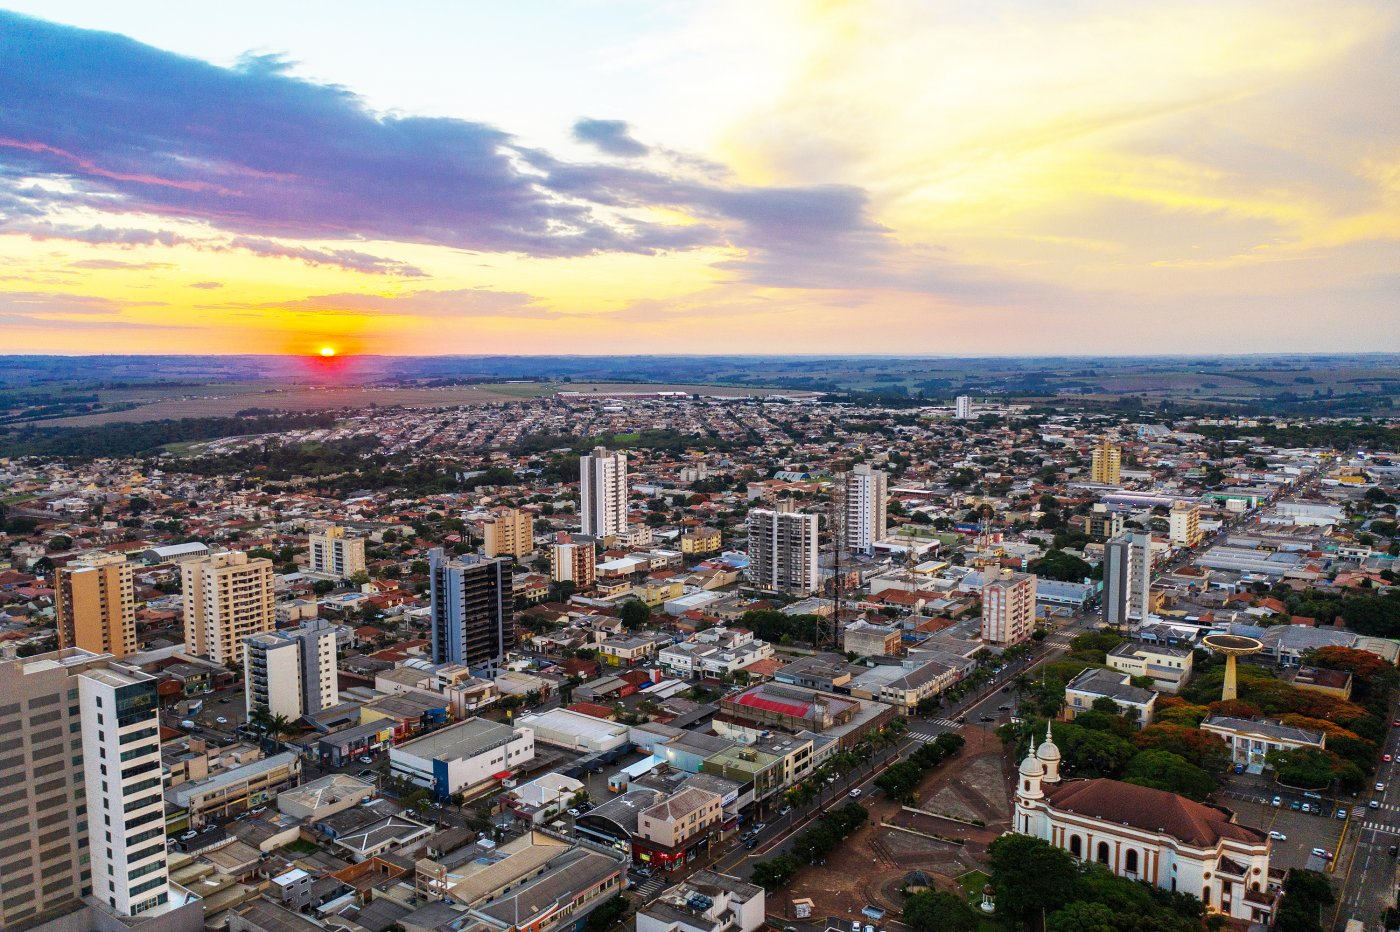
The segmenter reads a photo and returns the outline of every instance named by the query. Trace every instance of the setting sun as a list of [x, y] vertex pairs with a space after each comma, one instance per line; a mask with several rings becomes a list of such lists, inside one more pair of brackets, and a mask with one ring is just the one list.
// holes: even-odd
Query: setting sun
[[331, 357], [336, 355], [336, 350], [332, 347], [326, 346], [319, 349], [319, 354], [323, 357]]

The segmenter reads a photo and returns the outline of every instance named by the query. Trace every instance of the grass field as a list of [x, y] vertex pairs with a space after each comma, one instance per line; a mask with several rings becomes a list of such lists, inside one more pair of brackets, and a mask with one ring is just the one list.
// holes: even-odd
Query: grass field
[[428, 388], [412, 387], [317, 387], [298, 384], [245, 383], [214, 383], [204, 386], [156, 386], [101, 392], [101, 401], [138, 404], [135, 408], [42, 421], [45, 427], [81, 427], [112, 423], [130, 423], [155, 420], [232, 415], [245, 409], [254, 408], [285, 412], [302, 412], [377, 405], [425, 408], [521, 401], [565, 391], [605, 394], [611, 392], [685, 391], [727, 397], [744, 397], [771, 394], [780, 390], [707, 386], [694, 384], [572, 383], [522, 382]]

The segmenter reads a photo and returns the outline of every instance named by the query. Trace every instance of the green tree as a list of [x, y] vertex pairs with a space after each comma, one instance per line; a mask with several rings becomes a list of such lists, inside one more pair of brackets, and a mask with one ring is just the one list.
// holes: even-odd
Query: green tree
[[1117, 915], [1111, 907], [1103, 903], [1076, 901], [1048, 915], [1046, 926], [1047, 932], [1118, 932], [1119, 928]]
[[915, 894], [906, 901], [902, 914], [903, 921], [915, 932], [975, 932], [979, 927], [979, 919], [967, 901], [961, 897], [942, 891], [927, 891]]
[[1040, 839], [1025, 835], [1007, 834], [999, 837], [988, 847], [988, 861], [999, 912], [1021, 921], [1062, 908], [1068, 901], [1077, 873], [1076, 865], [1070, 855]]
[[646, 625], [651, 615], [651, 608], [645, 603], [636, 599], [631, 599], [624, 603], [620, 612], [620, 618], [624, 626], [629, 630], [638, 630]]
[[1160, 750], [1145, 750], [1138, 753], [1126, 766], [1123, 777], [1125, 782], [1168, 791], [1198, 801], [1204, 800], [1216, 787], [1216, 779], [1177, 754]]

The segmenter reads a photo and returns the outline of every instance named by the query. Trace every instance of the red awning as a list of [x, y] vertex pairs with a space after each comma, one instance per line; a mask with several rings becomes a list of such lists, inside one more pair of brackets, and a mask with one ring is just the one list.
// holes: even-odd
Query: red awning
[[507, 770], [496, 773], [492, 775], [493, 779], [500, 780], [508, 779], [513, 775], [511, 771]]

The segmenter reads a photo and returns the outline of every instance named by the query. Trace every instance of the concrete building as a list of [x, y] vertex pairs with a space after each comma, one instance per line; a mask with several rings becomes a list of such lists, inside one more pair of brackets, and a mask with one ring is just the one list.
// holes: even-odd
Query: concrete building
[[365, 543], [363, 538], [347, 537], [344, 528], [334, 525], [309, 536], [308, 563], [307, 574], [334, 579], [348, 579], [356, 574], [366, 571], [365, 552]]
[[515, 642], [511, 581], [504, 561], [471, 555], [450, 559], [440, 547], [429, 551], [432, 658], [435, 663], [455, 663], [476, 668], [497, 669]]
[[323, 619], [315, 619], [298, 628], [255, 635], [245, 641], [245, 693], [248, 711], [265, 706], [272, 715], [283, 714], [292, 722], [306, 714], [317, 712], [335, 705], [339, 700], [336, 660], [336, 626]]
[[1152, 554], [1151, 535], [1144, 533], [1120, 535], [1104, 545], [1104, 571], [1103, 600], [1105, 621], [1112, 625], [1125, 625], [1129, 620], [1146, 621], [1151, 617], [1153, 604], [1152, 585]]
[[955, 398], [954, 417], [958, 420], [968, 420], [973, 418], [973, 405], [971, 397], [966, 395], [960, 395]]
[[1230, 749], [1232, 762], [1256, 769], [1264, 766], [1267, 753], [1305, 748], [1326, 749], [1326, 733], [1282, 724], [1278, 721], [1265, 719], [1250, 719], [1213, 715], [1206, 718], [1199, 727], [1201, 731], [1218, 735]]
[[135, 607], [132, 566], [119, 554], [95, 553], [83, 556], [58, 569], [55, 574], [55, 611], [59, 649], [75, 647], [99, 654], [110, 654], [120, 660], [136, 650]]
[[441, 802], [457, 793], [469, 791], [506, 778], [531, 762], [535, 755], [535, 737], [532, 729], [525, 726], [514, 727], [479, 718], [471, 718], [390, 749], [390, 771], [392, 775], [432, 791]]
[[551, 546], [551, 579], [555, 582], [573, 582], [577, 591], [585, 591], [593, 588], [596, 578], [596, 551], [594, 539], [590, 537], [572, 536], [561, 532]]
[[188, 781], [166, 790], [165, 801], [177, 814], [183, 811], [190, 827], [199, 828], [211, 820], [222, 820], [258, 807], [273, 800], [283, 788], [296, 785], [301, 775], [301, 757], [292, 752], [284, 752], [227, 769], [204, 779]]
[[902, 640], [900, 629], [894, 626], [880, 625], [874, 624], [861, 619], [847, 625], [843, 631], [842, 649], [848, 654], [853, 653], [859, 656], [870, 656], [893, 655], [900, 653]]
[[1098, 542], [1104, 542], [1117, 537], [1123, 533], [1124, 527], [1124, 518], [1121, 512], [1110, 510], [1105, 504], [1095, 504], [1087, 519], [1087, 534], [1091, 540]]
[[686, 788], [641, 811], [638, 818], [637, 832], [633, 840], [634, 860], [662, 870], [676, 870], [708, 848], [724, 817], [722, 798], [719, 794], [696, 788]]
[[762, 887], [742, 881], [737, 877], [705, 869], [697, 872], [683, 882], [667, 890], [638, 911], [635, 918], [635, 932], [756, 932], [764, 926], [766, 918], [765, 892]]
[[750, 583], [760, 589], [799, 595], [810, 595], [818, 586], [818, 515], [792, 511], [790, 502], [783, 501], [773, 509], [757, 508], [749, 511], [747, 517], [749, 566], [746, 571]]
[[205, 657], [218, 664], [242, 664], [245, 639], [249, 636], [274, 630], [276, 619], [272, 560], [265, 558], [251, 558], [241, 551], [228, 551], [181, 563], [185, 644], [187, 653]]
[[1116, 486], [1121, 485], [1121, 449], [1104, 436], [1093, 449], [1091, 456], [1091, 478], [1094, 483]]
[[156, 678], [92, 652], [71, 648], [0, 663], [0, 847], [0, 928], [24, 928], [73, 909], [87, 895], [117, 916], [158, 915], [184, 904], [189, 894], [170, 886], [167, 873]]
[[1147, 676], [1153, 678], [1154, 688], [1160, 691], [1175, 694], [1190, 677], [1193, 667], [1193, 651], [1187, 647], [1151, 644], [1135, 641], [1126, 641], [1107, 653], [1107, 662], [1111, 668], [1127, 673], [1131, 676]]
[[1089, 668], [1082, 671], [1065, 685], [1065, 719], [1071, 720], [1092, 709], [1094, 702], [1104, 698], [1111, 700], [1118, 708], [1118, 712], [1133, 720], [1140, 728], [1152, 723], [1157, 692], [1131, 685], [1131, 674], [1113, 669]]
[[702, 555], [720, 552], [722, 545], [722, 535], [718, 529], [709, 527], [701, 527], [680, 535], [679, 540], [682, 555]]
[[1202, 540], [1202, 532], [1200, 528], [1200, 509], [1197, 504], [1185, 502], [1174, 502], [1169, 513], [1169, 539], [1174, 546], [1195, 547]]
[[623, 452], [611, 452], [600, 446], [580, 458], [580, 480], [582, 532], [586, 535], [603, 538], [620, 535], [627, 529], [628, 489], [627, 458]]
[[981, 590], [982, 608], [981, 638], [991, 643], [1001, 645], [1014, 645], [1029, 638], [1035, 626], [1036, 580], [1035, 575], [1002, 571], [1000, 575], [992, 576], [984, 580]]
[[1237, 823], [1232, 812], [1221, 807], [1197, 803], [1170, 792], [1107, 779], [1062, 780], [1059, 771], [1062, 756], [1048, 733], [1044, 742], [1020, 764], [1012, 830], [1049, 842], [1082, 862], [1102, 864], [1117, 875], [1200, 898], [1209, 913], [1222, 913], [1241, 922], [1269, 925], [1277, 901], [1278, 878], [1270, 871], [1270, 838], [1264, 831]]
[[531, 729], [540, 743], [586, 754], [603, 753], [623, 748], [630, 742], [629, 730], [627, 726], [565, 709], [557, 708], [543, 712], [521, 715], [517, 721], [519, 726]]
[[534, 551], [533, 521], [529, 514], [513, 508], [494, 509], [490, 518], [482, 522], [483, 534], [483, 555], [487, 557], [498, 557], [502, 556], [521, 557]]
[[875, 544], [887, 535], [887, 476], [883, 471], [874, 469], [867, 464], [859, 464], [844, 475], [842, 492], [844, 496], [845, 544], [848, 550], [867, 554], [873, 552]]

